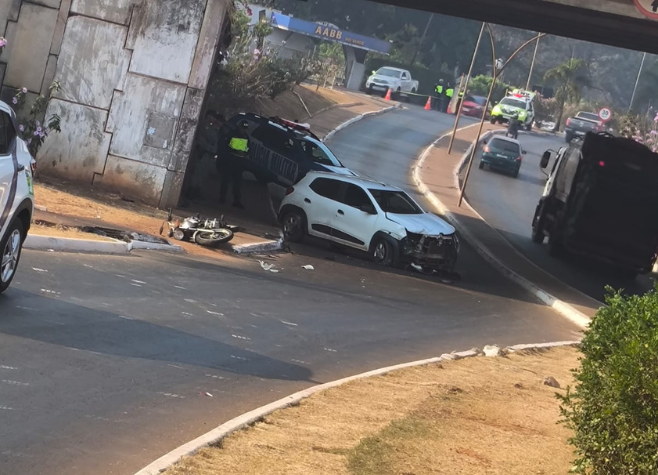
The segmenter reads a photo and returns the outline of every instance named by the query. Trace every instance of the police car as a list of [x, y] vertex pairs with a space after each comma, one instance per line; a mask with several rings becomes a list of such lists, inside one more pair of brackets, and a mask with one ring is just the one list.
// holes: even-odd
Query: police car
[[272, 182], [287, 187], [296, 183], [310, 171], [321, 171], [356, 176], [352, 171], [344, 167], [327, 146], [318, 139], [310, 130], [310, 126], [274, 117], [268, 118], [251, 113], [240, 113], [230, 119], [225, 126], [224, 133], [229, 134], [245, 121], [248, 125], [247, 132], [249, 139], [249, 151], [244, 161], [244, 170], [252, 173], [259, 181], [268, 183]]
[[518, 115], [518, 120], [527, 131], [531, 131], [535, 116], [533, 104], [535, 93], [516, 89], [510, 93], [497, 104], [492, 110], [490, 118], [491, 124], [502, 123], [508, 122], [514, 115]]

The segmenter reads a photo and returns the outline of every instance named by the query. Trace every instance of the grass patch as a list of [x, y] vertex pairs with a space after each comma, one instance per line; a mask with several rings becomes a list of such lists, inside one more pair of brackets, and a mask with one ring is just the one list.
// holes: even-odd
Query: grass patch
[[544, 376], [554, 376], [563, 387], [572, 382], [570, 370], [578, 365], [578, 352], [573, 347], [499, 358], [475, 358], [403, 370], [379, 377], [354, 382], [326, 391], [304, 401], [298, 406], [279, 411], [267, 417], [267, 422], [260, 422], [225, 439], [220, 446], [203, 449], [195, 456], [186, 458], [167, 471], [165, 475], [228, 475], [232, 474], [287, 475], [551, 475], [568, 473], [573, 459], [572, 449], [567, 442], [570, 432], [556, 421], [560, 420], [559, 405], [554, 393], [564, 391], [543, 385]]

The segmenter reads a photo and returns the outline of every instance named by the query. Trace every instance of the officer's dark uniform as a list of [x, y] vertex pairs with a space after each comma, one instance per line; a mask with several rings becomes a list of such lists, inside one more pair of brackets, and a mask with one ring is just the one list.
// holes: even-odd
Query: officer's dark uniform
[[242, 176], [244, 168], [243, 161], [246, 160], [249, 150], [249, 141], [246, 129], [242, 124], [238, 129], [228, 134], [226, 145], [227, 152], [224, 157], [219, 158], [218, 166], [221, 174], [220, 203], [225, 203], [229, 185], [232, 186], [234, 200], [233, 207], [243, 208], [241, 200], [241, 194]]
[[439, 82], [435, 86], [435, 103], [434, 107], [437, 111], [441, 111], [443, 106], [443, 102], [445, 101], [445, 97], [444, 93], [445, 89], [444, 87], [443, 80], [439, 80]]

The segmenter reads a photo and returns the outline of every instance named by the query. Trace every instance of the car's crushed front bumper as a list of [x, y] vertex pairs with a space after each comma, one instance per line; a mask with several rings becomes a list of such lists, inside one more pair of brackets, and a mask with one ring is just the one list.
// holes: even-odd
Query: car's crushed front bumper
[[403, 261], [417, 265], [428, 271], [449, 272], [453, 271], [458, 257], [460, 244], [456, 234], [448, 235], [431, 236], [407, 232], [407, 237], [404, 239], [401, 251], [401, 256]]

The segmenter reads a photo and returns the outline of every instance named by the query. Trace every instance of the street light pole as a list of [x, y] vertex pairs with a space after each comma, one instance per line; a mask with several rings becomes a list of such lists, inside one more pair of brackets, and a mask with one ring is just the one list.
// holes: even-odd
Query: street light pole
[[434, 17], [434, 13], [432, 13], [429, 18], [426, 27], [422, 36], [419, 44], [415, 50], [410, 63], [410, 68], [414, 65], [418, 53], [423, 44], [431, 24]]
[[[464, 86], [464, 93], [468, 90], [468, 86], [471, 78], [474, 65], [477, 55], [478, 50], [483, 36], [485, 27], [485, 23], [483, 22], [476, 44], [473, 54], [472, 59], [467, 77]], [[456, 116], [448, 150], [448, 154], [451, 153], [462, 110], [464, 99], [458, 102], [460, 103]], [[484, 110], [483, 113], [484, 116]]]
[[535, 64], [537, 54], [540, 41], [537, 39], [531, 64], [527, 82], [525, 90], [529, 90], [532, 76]]
[[[487, 22], [486, 26], [491, 40], [492, 48], [494, 69], [493, 74], [493, 79], [484, 109], [486, 111], [491, 100], [495, 85], [499, 75], [504, 69], [515, 57], [519, 53], [528, 45], [535, 41], [537, 41], [545, 35], [545, 33], [541, 33], [523, 44], [511, 55], [500, 69], [495, 67], [496, 63], [495, 44], [491, 28]], [[465, 176], [460, 192], [458, 207], [461, 207], [471, 169], [476, 151], [477, 150], [485, 120], [485, 114], [483, 113], [479, 127], [478, 133], [475, 141], [472, 147]]]
[[636, 93], [641, 75], [644, 65], [646, 58], [647, 54], [646, 51], [643, 55], [641, 63], [636, 80], [631, 99], [628, 110], [629, 114], [632, 109]]

